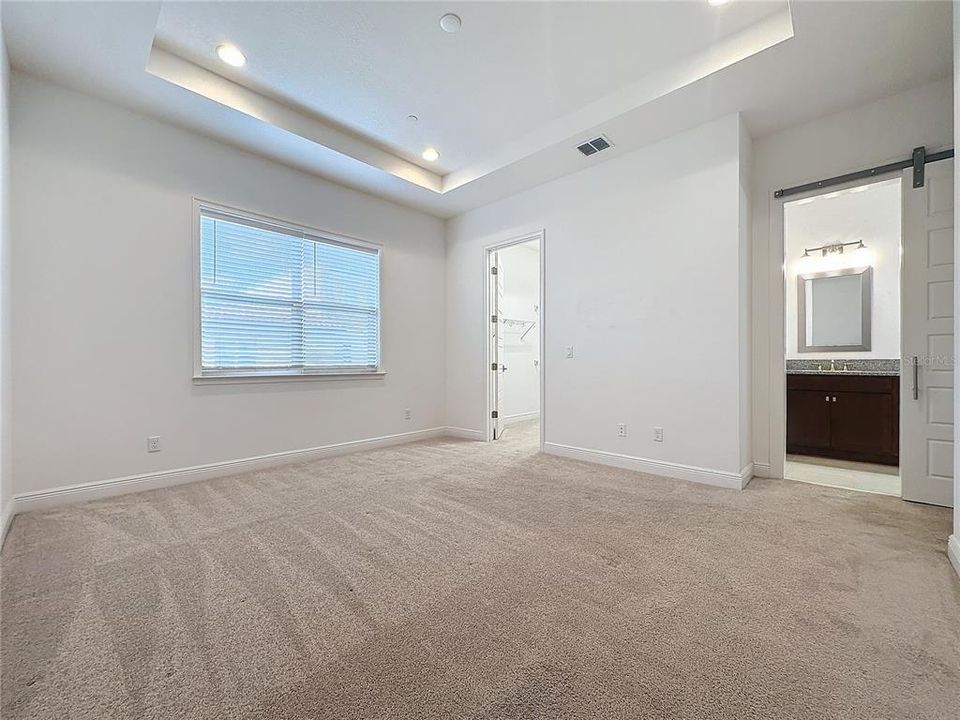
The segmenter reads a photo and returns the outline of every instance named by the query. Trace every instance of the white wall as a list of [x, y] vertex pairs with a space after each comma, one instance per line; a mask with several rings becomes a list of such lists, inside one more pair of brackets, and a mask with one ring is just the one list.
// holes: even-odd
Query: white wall
[[783, 131], [754, 141], [753, 184], [752, 300], [753, 340], [753, 459], [757, 475], [771, 474], [771, 464], [785, 441], [770, 434], [771, 418], [785, 414], [785, 398], [771, 389], [783, 383], [783, 368], [771, 365], [771, 356], [776, 345], [783, 347], [784, 337], [772, 329], [781, 325], [784, 311], [783, 298], [782, 249], [771, 233], [771, 208], [777, 206], [772, 194], [778, 189], [906, 158], [914, 147], [924, 145], [930, 150], [953, 146], [953, 113], [952, 80], [945, 79]]
[[[14, 320], [13, 481], [17, 493], [436, 427], [443, 423], [444, 224], [438, 219], [321, 180], [202, 137], [30, 77], [14, 73], [11, 120]], [[191, 383], [193, 329], [191, 199], [192, 195], [350, 236], [383, 242], [382, 289], [384, 380], [300, 380], [267, 384], [198, 386]], [[161, 435], [162, 452], [146, 454], [146, 437]], [[403, 421], [404, 408], [412, 409], [413, 420]]]
[[[812, 359], [827, 358], [877, 358], [892, 359], [900, 357], [900, 284], [901, 190], [899, 178], [862, 186], [864, 190], [832, 192], [784, 204], [785, 244], [786, 358]], [[871, 351], [798, 353], [797, 313], [798, 309], [797, 275], [861, 266], [872, 266], [872, 302]], [[832, 243], [862, 240], [867, 247], [863, 249], [846, 248], [844, 254], [831, 254], [824, 257], [819, 252], [803, 258], [804, 249]]]
[[[539, 326], [534, 326], [521, 341], [521, 336], [529, 327], [502, 323], [501, 329], [504, 333], [504, 358], [501, 363], [507, 366], [507, 371], [501, 374], [501, 417], [507, 421], [539, 412], [540, 374]], [[509, 247], [498, 251], [499, 271], [502, 277], [503, 293], [501, 312], [502, 319], [519, 320], [538, 323], [540, 298], [539, 285], [540, 260], [538, 243], [532, 242]]]
[[[483, 247], [545, 227], [545, 353], [546, 392], [544, 417], [546, 445], [573, 447], [663, 463], [664, 474], [677, 474], [677, 465], [694, 466], [714, 472], [739, 474], [746, 461], [748, 418], [740, 416], [749, 406], [748, 371], [741, 367], [749, 358], [748, 300], [747, 229], [740, 226], [742, 126], [735, 114], [626, 155], [597, 164], [584, 160], [587, 169], [457, 217], [448, 222], [447, 258], [447, 358], [450, 369], [447, 380], [447, 424], [480, 431], [484, 426]], [[664, 427], [664, 443], [653, 443], [653, 426]], [[617, 423], [627, 423], [627, 438], [617, 438]], [[566, 359], [567, 346], [574, 346], [574, 358]]]
[[9, 67], [2, 26], [0, 24], [0, 543], [6, 529], [12, 491], [11, 453], [10, 449], [11, 429], [10, 413], [11, 405], [11, 301], [11, 283], [10, 260], [11, 237], [9, 221], [9, 100]]
[[752, 242], [751, 211], [753, 201], [751, 186], [752, 160], [753, 151], [752, 140], [741, 118], [739, 125], [739, 249], [738, 253], [739, 275], [739, 313], [738, 339], [740, 372], [738, 382], [741, 389], [739, 407], [740, 465], [752, 471], [752, 446], [751, 383], [752, 342], [751, 305], [752, 292], [751, 263]]

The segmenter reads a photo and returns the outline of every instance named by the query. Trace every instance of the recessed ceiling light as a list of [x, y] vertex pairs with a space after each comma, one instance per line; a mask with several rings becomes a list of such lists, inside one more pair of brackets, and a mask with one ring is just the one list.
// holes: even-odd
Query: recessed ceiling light
[[446, 13], [439, 19], [440, 26], [445, 32], [452, 33], [456, 33], [461, 29], [462, 23], [461, 19], [458, 15], [451, 13]]
[[709, 5], [716, 7], [724, 5], [730, 2], [732, 0], [707, 0]]
[[246, 59], [243, 53], [234, 45], [226, 43], [217, 46], [216, 50], [217, 54], [222, 61], [227, 64], [234, 67], [241, 67], [245, 65]]
[[437, 160], [440, 155], [438, 151], [435, 148], [429, 147], [423, 151], [421, 156], [425, 160], [429, 162], [433, 162]]

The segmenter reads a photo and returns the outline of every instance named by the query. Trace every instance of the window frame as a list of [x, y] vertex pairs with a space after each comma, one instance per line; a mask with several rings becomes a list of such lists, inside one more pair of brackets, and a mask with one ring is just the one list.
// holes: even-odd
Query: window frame
[[[313, 380], [346, 380], [368, 378], [381, 378], [387, 374], [384, 368], [382, 326], [383, 268], [383, 243], [363, 240], [225, 205], [193, 197], [191, 218], [193, 242], [192, 271], [193, 275], [193, 383], [198, 384], [263, 383]], [[310, 240], [376, 253], [378, 266], [378, 307], [377, 317], [378, 367], [369, 369], [329, 369], [286, 371], [282, 369], [259, 371], [243, 368], [235, 370], [204, 370], [202, 364], [202, 299], [201, 276], [201, 216], [204, 211], [241, 223], [262, 228], [269, 231], [299, 234]]]

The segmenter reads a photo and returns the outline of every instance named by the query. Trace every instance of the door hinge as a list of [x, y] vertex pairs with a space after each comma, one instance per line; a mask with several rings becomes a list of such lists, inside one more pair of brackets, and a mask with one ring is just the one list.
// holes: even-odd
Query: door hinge
[[498, 320], [497, 315], [491, 315], [491, 322], [493, 323], [497, 323]]
[[498, 417], [498, 411], [494, 410], [493, 412], [492, 410], [491, 416], [493, 419], [497, 419]]
[[497, 266], [491, 266], [491, 273], [492, 275], [496, 275], [498, 274], [498, 270]]
[[493, 371], [497, 371], [498, 367], [498, 363], [494, 362], [495, 363], [491, 363], [491, 370]]

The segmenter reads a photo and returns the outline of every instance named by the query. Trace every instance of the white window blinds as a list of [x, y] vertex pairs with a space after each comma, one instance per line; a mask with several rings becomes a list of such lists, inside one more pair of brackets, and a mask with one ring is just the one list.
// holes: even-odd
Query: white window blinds
[[200, 212], [200, 376], [327, 374], [378, 371], [380, 362], [379, 252], [375, 249], [328, 240], [297, 230], [203, 208]]

